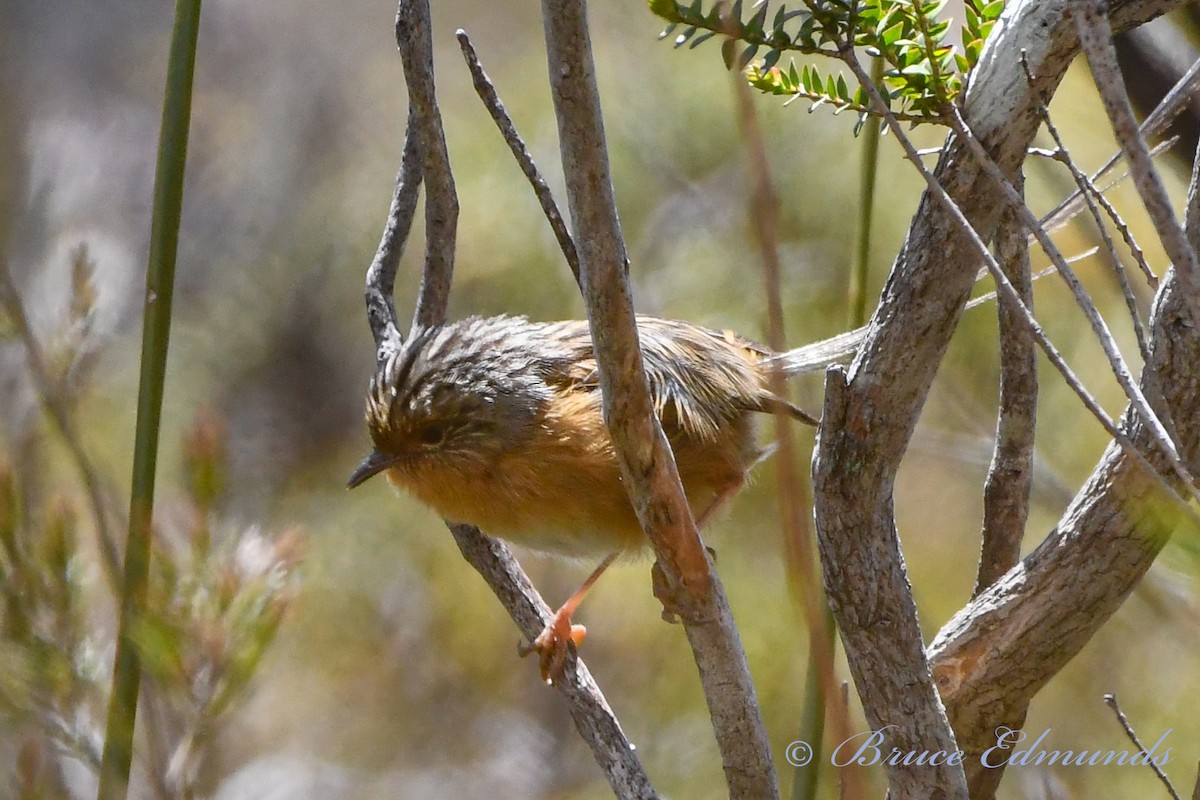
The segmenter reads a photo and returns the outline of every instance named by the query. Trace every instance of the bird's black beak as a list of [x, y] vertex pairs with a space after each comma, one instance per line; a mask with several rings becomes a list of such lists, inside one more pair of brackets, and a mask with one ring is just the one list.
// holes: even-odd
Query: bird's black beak
[[396, 459], [382, 454], [377, 450], [373, 450], [357, 467], [347, 481], [347, 489], [352, 489], [358, 486], [395, 463]]

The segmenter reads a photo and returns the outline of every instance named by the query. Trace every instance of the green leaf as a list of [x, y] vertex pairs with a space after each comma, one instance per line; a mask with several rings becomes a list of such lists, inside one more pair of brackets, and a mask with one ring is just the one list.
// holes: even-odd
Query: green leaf
[[677, 19], [679, 15], [678, 11], [677, 4], [674, 0], [649, 0], [649, 7], [652, 13], [658, 16], [671, 20]]
[[721, 51], [723, 61], [727, 70], [732, 70], [734, 62], [736, 44], [734, 39], [726, 39], [722, 42]]
[[764, 2], [760, 9], [745, 26], [745, 31], [752, 36], [747, 37], [755, 36], [760, 37], [764, 35], [764, 31], [765, 19], [768, 8], [766, 3]]
[[759, 49], [759, 44], [751, 44], [743, 50], [736, 63], [736, 67], [739, 71], [745, 68], [755, 57]]
[[904, 26], [902, 22], [898, 22], [886, 29], [880, 34], [880, 38], [883, 43], [888, 46], [893, 46], [899, 42], [904, 31]]

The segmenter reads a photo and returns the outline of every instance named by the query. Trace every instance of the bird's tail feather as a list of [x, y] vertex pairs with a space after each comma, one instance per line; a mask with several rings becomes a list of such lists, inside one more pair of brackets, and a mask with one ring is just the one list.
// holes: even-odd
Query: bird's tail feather
[[770, 369], [778, 369], [787, 377], [821, 370], [831, 364], [847, 360], [852, 357], [867, 335], [867, 327], [862, 327], [770, 357], [762, 363]]

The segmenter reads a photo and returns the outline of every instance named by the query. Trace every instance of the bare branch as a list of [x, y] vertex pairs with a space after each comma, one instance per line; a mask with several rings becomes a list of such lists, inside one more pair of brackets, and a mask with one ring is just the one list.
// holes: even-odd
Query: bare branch
[[420, 164], [426, 187], [425, 219], [426, 223], [425, 265], [413, 320], [414, 327], [444, 323], [448, 307], [455, 249], [458, 203], [435, 92], [430, 15], [427, 0], [400, 0], [395, 24], [396, 38], [403, 65], [410, 106], [410, 132], [415, 135]]
[[[1145, 753], [1146, 749], [1141, 743], [1128, 719], [1120, 709], [1115, 695], [1107, 694], [1103, 697], [1106, 703], [1113, 711], [1126, 734], [1139, 752]], [[1169, 779], [1159, 766], [1153, 759], [1146, 759], [1145, 763], [1151, 768], [1159, 779], [1165, 786], [1168, 792], [1174, 800], [1182, 800]]]
[[577, 250], [548, 185], [535, 164], [529, 151], [514, 125], [489, 78], [482, 68], [475, 50], [466, 32], [460, 29], [456, 35], [471, 74], [476, 91], [492, 117], [526, 177], [531, 184], [546, 217], [549, 222], [577, 284], [581, 281]]
[[415, 108], [410, 105], [402, 161], [382, 237], [374, 258], [367, 272], [365, 294], [368, 322], [375, 340], [377, 352], [377, 363], [382, 364], [400, 345], [403, 340], [397, 324], [397, 316], [394, 304], [394, 284], [401, 256], [412, 226], [422, 175], [420, 168], [415, 119]]
[[[978, 595], [1018, 562], [1028, 514], [1033, 477], [1033, 464], [1038, 388], [1036, 365], [1036, 341], [1011, 301], [1006, 294], [998, 299], [999, 337], [1001, 373], [995, 448], [984, 489], [984, 512], [980, 563], [974, 593]], [[996, 236], [997, 260], [1013, 284], [1020, 301], [1029, 309], [1033, 303], [1032, 278], [1026, 232], [1013, 211], [1007, 210], [1001, 217]]]
[[[554, 686], [567, 700], [568, 710], [581, 736], [588, 745], [617, 797], [623, 800], [652, 800], [658, 798], [645, 771], [607, 702], [584, 663], [570, 651], [562, 678], [554, 680]], [[527, 640], [533, 641], [551, 619], [551, 612], [505, 544], [483, 534], [473, 526], [448, 525], [463, 556], [486, 581]]]
[[[951, 109], [953, 125], [984, 170], [996, 183], [1007, 206], [1015, 210], [1024, 224], [1030, 227], [1040, 244], [1070, 288], [1079, 306], [1089, 321], [1119, 383], [1132, 404], [1146, 420], [1156, 445], [1167, 457], [1167, 464], [1180, 479], [1180, 485], [1195, 498], [1200, 499], [1200, 491], [1193, 484], [1168, 426], [1175, 427], [1170, 417], [1163, 420], [1151, 405], [1145, 394], [1135, 381], [1105, 321], [1073, 271], [1044, 230], [1039, 227], [1035, 217], [955, 109]], [[1123, 446], [1129, 446], [1128, 442], [1095, 402], [1080, 394], [1094, 414]], [[989, 268], [998, 273], [991, 258], [984, 258]], [[1150, 466], [1140, 454], [1133, 453], [1139, 462]], [[1162, 484], [1171, 493], [1177, 493], [1175, 488]], [[1033, 318], [1026, 308], [1025, 313], [1031, 322]], [[1001, 277], [996, 274], [997, 284], [1001, 283]], [[1047, 339], [1042, 347], [1050, 345]], [[1083, 388], [1079, 383], [1077, 393]]]
[[583, 0], [543, 0], [543, 10], [550, 76], [572, 221], [579, 247], [583, 292], [592, 334], [604, 402], [604, 414], [632, 503], [656, 553], [667, 607], [682, 619], [695, 656], [732, 798], [776, 798], [779, 790], [763, 721], [738, 635], [723, 589], [697, 534], [672, 455], [651, 403], [640, 351], [627, 270], [627, 259], [615, 206]]
[[[969, 752], [988, 746], [997, 725], [1019, 726], [1031, 697], [1090, 639], [1144, 574], [1179, 521], [1179, 514], [1146, 479], [1145, 472], [1131, 466], [1128, 452], [1111, 445], [1089, 480], [1046, 541], [1000, 581], [956, 615], [941, 631], [928, 650], [944, 701]], [[1194, 411], [1200, 401], [1200, 377], [1195, 373], [1200, 351], [1195, 322], [1172, 271], [1160, 289], [1152, 316], [1151, 358], [1143, 374], [1143, 382], [1158, 382], [1165, 402], [1182, 424], [1177, 432], [1185, 453], [1194, 466], [1200, 446], [1200, 429]], [[1186, 232], [1193, 243], [1200, 239], [1200, 191], [1200, 164], [1198, 160], [1189, 194]], [[1144, 425], [1127, 411], [1121, 427], [1135, 442], [1148, 438]], [[973, 782], [995, 785], [991, 770], [976, 770]]]
[[[996, 725], [1019, 726], [1030, 699], [1090, 638], [1119, 605], [1148, 568], [1174, 528], [1184, 519], [1178, 507], [1118, 443], [1113, 443], [1049, 537], [1033, 553], [949, 621], [930, 646], [929, 653], [938, 685], [965, 751], [976, 754], [994, 743]], [[1167, 403], [1184, 422], [1179, 431], [1185, 451], [1195, 464], [1200, 437], [1200, 425], [1193, 424], [1195, 413], [1182, 413], [1200, 404], [1200, 379], [1195, 372], [1200, 346], [1180, 296], [1181, 288], [1170, 274], [1160, 290], [1153, 316], [1152, 365], [1168, 389]], [[1126, 412], [1121, 429], [1135, 444], [1144, 447], [1150, 436], [1139, 415]], [[1151, 457], [1160, 467], [1164, 457], [1152, 448]], [[976, 773], [982, 781], [990, 772], [984, 768]]]
[[[1143, 362], [1148, 358], [1147, 336], [1127, 274], [1097, 206], [1102, 207], [1107, 215], [1114, 220], [1137, 263], [1146, 275], [1152, 275], [1143, 253], [1114, 207], [1072, 159], [1044, 102], [1039, 97], [1036, 105], [1048, 132], [1056, 143], [1059, 160], [1067, 167], [1084, 199], [1101, 238], [1104, 249], [1120, 285], [1128, 309]], [[1028, 80], [1034, 80], [1023, 58], [1023, 64]], [[1156, 281], [1152, 279], [1151, 284], [1156, 286]]]
[[[1192, 96], [1200, 86], [1200, 60], [1197, 60], [1175, 84], [1154, 110], [1142, 123], [1139, 130], [1143, 137], [1157, 136], [1162, 133], [1170, 124], [1189, 105]], [[1047, 230], [1054, 230], [1076, 213], [1083, 202], [1082, 193], [1078, 190], [1065, 199], [1042, 219], [1043, 225]], [[1096, 181], [1109, 172], [1121, 159], [1123, 152], [1118, 150], [1092, 177], [1092, 181]], [[1172, 139], [1155, 147], [1151, 155], [1156, 155], [1167, 150], [1175, 143]], [[1157, 279], [1151, 277], [1151, 285], [1157, 290]]]
[[[1092, 70], [1098, 90], [1118, 141], [1128, 160], [1135, 184], [1163, 246], [1192, 297], [1200, 297], [1200, 264], [1173, 212], [1169, 197], [1154, 165], [1147, 146], [1139, 131], [1117, 62], [1116, 52], [1112, 40], [1113, 32], [1109, 19], [1105, 0], [1083, 0], [1073, 14], [1081, 44]], [[1196, 300], [1197, 308], [1200, 309], [1200, 300]]]

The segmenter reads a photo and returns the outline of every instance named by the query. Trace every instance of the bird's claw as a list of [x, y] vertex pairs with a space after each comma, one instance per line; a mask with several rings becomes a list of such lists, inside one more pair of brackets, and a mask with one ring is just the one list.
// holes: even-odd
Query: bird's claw
[[572, 644], [576, 647], [582, 644], [586, 636], [586, 627], [578, 624], [572, 624], [570, 615], [561, 613], [561, 609], [530, 644], [522, 644], [518, 646], [519, 656], [524, 657], [536, 651], [538, 655], [541, 678], [549, 685], [562, 678], [564, 673], [567, 653]]

